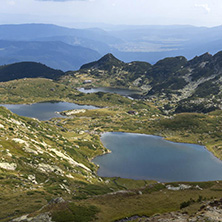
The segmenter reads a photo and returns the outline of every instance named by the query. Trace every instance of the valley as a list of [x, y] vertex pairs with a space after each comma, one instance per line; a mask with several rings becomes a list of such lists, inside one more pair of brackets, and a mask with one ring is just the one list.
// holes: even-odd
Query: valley
[[[97, 106], [96, 109], [69, 110], [60, 112], [67, 118], [53, 118], [45, 121], [16, 115], [5, 108], [0, 106], [0, 182], [1, 199], [0, 208], [0, 221], [10, 221], [23, 215], [29, 215], [13, 221], [38, 220], [40, 216], [46, 221], [116, 221], [126, 218], [136, 216], [135, 221], [145, 221], [150, 218], [170, 212], [178, 212], [178, 218], [189, 218], [196, 217], [204, 207], [211, 206], [221, 198], [222, 181], [194, 182], [161, 182], [145, 180], [134, 180], [115, 177], [109, 178], [99, 177], [97, 173], [98, 167], [90, 161], [95, 157], [110, 152], [100, 141], [101, 134], [108, 132], [121, 132], [136, 133], [160, 136], [170, 141], [197, 144], [204, 146], [219, 159], [222, 159], [222, 113], [218, 101], [220, 97], [220, 54], [212, 57], [207, 57], [209, 66], [214, 63], [215, 70], [209, 72], [208, 66], [199, 65], [206, 61], [205, 56], [196, 58], [197, 62], [188, 61], [182, 57], [167, 59], [158, 63], [154, 66], [147, 63], [135, 62], [127, 64], [108, 54], [97, 62], [84, 65], [80, 70], [64, 73], [55, 78], [47, 79], [42, 76], [17, 79], [0, 83], [0, 104], [30, 104], [44, 102], [60, 101], [85, 105]], [[103, 92], [87, 93], [79, 92], [78, 88], [103, 86], [139, 90], [142, 94], [132, 99], [116, 94]], [[189, 112], [176, 112], [179, 103], [192, 102], [194, 99], [200, 101], [200, 105], [204, 105], [205, 110], [195, 109], [189, 106]], [[192, 65], [193, 71], [189, 72], [189, 77], [192, 81], [185, 81], [187, 86], [178, 84], [176, 89], [171, 85], [171, 81], [180, 81]], [[179, 90], [185, 91], [186, 87], [193, 93], [185, 98], [178, 96], [172, 99]], [[200, 85], [206, 82], [212, 83], [219, 90], [212, 90]], [[209, 102], [208, 97], [212, 99], [214, 109], [205, 105], [200, 98], [204, 98]], [[214, 210], [220, 212], [221, 206], [219, 201]], [[206, 220], [210, 217], [206, 210], [202, 215]], [[190, 90], [189, 86], [193, 80], [195, 86]], [[85, 79], [93, 82], [84, 84]], [[205, 95], [198, 93], [204, 91]], [[141, 81], [137, 80], [141, 75]]]
[[211, 27], [200, 27], [188, 25], [120, 25], [115, 26], [100, 24], [100, 27], [80, 28], [67, 27], [51, 24], [30, 23], [26, 24], [0, 24], [0, 65], [8, 64], [25, 61], [30, 61], [39, 62], [56, 69], [60, 69], [64, 71], [73, 70], [77, 70], [83, 65], [87, 63], [98, 59], [103, 55], [111, 52], [114, 56], [127, 63], [133, 61], [149, 61], [152, 65], [158, 61], [167, 57], [174, 57], [182, 55], [189, 60], [197, 55], [201, 55], [206, 52], [214, 54], [221, 50], [221, 26]]

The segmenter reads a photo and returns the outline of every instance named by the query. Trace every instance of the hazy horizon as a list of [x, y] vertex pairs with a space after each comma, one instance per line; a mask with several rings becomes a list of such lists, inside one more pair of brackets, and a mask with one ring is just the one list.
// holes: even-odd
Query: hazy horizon
[[72, 25], [65, 24], [61, 24], [45, 22], [27, 22], [21, 23], [17, 22], [19, 23], [0, 23], [0, 25], [42, 25], [52, 25], [59, 26], [67, 28], [81, 29], [100, 28], [105, 30], [106, 29], [115, 29], [127, 28], [131, 29], [141, 27], [141, 28], [152, 27], [174, 27], [172, 26], [179, 27], [189, 27], [202, 28], [200, 27], [207, 28], [214, 28], [222, 26], [222, 23], [221, 25], [209, 26], [202, 26], [186, 24], [164, 24], [166, 25], [158, 24], [153, 24], [155, 25], [150, 24], [146, 25], [142, 25], [138, 24], [139, 25], [124, 24], [120, 24], [102, 23], [72, 23]]
[[122, 25], [122, 26], [129, 25], [139, 25], [143, 26], [150, 25], [186, 25], [210, 27], [220, 26], [222, 19], [221, 8], [222, 10], [222, 2], [217, 0], [190, 0], [182, 1], [170, 0], [166, 1], [162, 0], [157, 0], [153, 1], [147, 0], [0, 0], [1, 5], [0, 12], [0, 24], [16, 24], [37, 23], [52, 24], [69, 27], [83, 28], [111, 26]]

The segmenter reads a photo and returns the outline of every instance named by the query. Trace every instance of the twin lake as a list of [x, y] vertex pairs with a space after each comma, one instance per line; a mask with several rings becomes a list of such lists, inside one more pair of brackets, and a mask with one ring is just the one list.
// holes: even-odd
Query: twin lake
[[[101, 140], [105, 147], [112, 151], [112, 153], [97, 157], [92, 161], [100, 166], [97, 175], [107, 177], [119, 177], [135, 179], [141, 179], [154, 180], [166, 182], [171, 181], [203, 181], [222, 180], [222, 162], [206, 149], [202, 146], [191, 144], [175, 143], [167, 141], [160, 137], [148, 135], [129, 133], [124, 133], [111, 132], [102, 134]], [[58, 112], [74, 109], [95, 109], [96, 107], [92, 106], [78, 105], [73, 103], [61, 102], [47, 102], [43, 103], [38, 103], [30, 105], [23, 105], [0, 104], [15, 113], [19, 115], [36, 118], [40, 120], [48, 120], [57, 117], [62, 117]], [[105, 92], [113, 92], [128, 96], [135, 93], [135, 91], [113, 89], [116, 91], [112, 91], [110, 87], [109, 88], [90, 89], [92, 93], [98, 90]], [[79, 90], [83, 92], [88, 92], [83, 90]]]

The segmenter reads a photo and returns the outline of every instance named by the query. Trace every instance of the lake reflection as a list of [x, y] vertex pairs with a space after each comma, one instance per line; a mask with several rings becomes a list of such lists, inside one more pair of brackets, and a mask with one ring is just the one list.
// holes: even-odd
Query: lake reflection
[[105, 147], [106, 147], [112, 151], [112, 153], [97, 157], [92, 161], [100, 166], [98, 173], [99, 176], [110, 177], [119, 177], [135, 179], [145, 179], [161, 181], [165, 182], [170, 181], [203, 181], [222, 180], [222, 162], [215, 157], [207, 150], [202, 146], [192, 144], [176, 143], [170, 142], [165, 140], [160, 137], [147, 135], [127, 133], [110, 133], [102, 134], [101, 140]]

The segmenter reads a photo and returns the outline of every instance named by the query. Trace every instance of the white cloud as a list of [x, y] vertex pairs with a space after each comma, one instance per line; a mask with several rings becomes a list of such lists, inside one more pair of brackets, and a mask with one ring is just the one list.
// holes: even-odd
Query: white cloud
[[208, 4], [195, 4], [195, 7], [204, 9], [205, 12], [209, 13], [211, 10]]
[[222, 17], [222, 0], [154, 0], [76, 0], [0, 0], [0, 24], [7, 23], [34, 23], [32, 22], [43, 23], [64, 24], [70, 26], [75, 23], [99, 23], [122, 24], [156, 25], [159, 24], [163, 25], [172, 24], [189, 24], [201, 26], [212, 26], [221, 25]]

